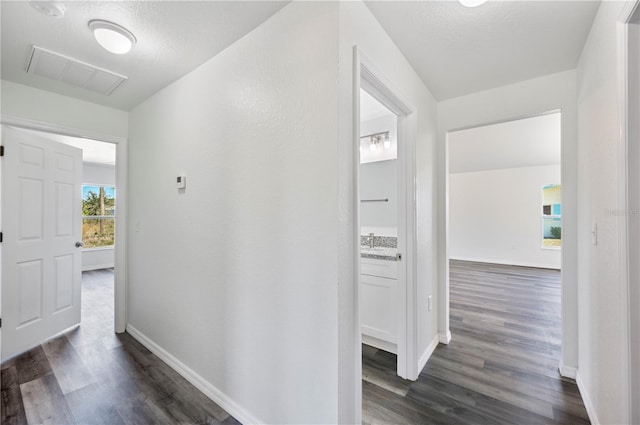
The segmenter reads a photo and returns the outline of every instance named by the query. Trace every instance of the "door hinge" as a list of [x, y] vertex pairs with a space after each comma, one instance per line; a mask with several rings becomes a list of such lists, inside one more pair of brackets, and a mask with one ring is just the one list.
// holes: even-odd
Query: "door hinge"
[[4, 145], [0, 145], [0, 157], [3, 157], [4, 155]]
[[4, 242], [3, 241], [3, 234], [4, 233], [0, 232], [0, 243]]

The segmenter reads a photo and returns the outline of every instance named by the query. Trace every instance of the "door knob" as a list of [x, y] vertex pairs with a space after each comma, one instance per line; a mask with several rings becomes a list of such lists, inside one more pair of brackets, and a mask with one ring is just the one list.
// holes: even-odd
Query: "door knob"
[[79, 248], [84, 246], [84, 243], [82, 242], [77, 242], [76, 241], [75, 246]]

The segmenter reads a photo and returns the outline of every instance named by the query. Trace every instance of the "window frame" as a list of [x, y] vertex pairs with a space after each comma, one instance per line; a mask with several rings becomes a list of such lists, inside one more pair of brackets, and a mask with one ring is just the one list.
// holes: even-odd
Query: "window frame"
[[[113, 194], [114, 203], [113, 210], [113, 215], [98, 215], [94, 216], [81, 214], [82, 224], [83, 228], [82, 235], [82, 241], [85, 245], [83, 247], [83, 251], [111, 250], [115, 248], [115, 231], [116, 209], [117, 198], [116, 185], [107, 183], [82, 183], [82, 201], [84, 201], [84, 188], [88, 186], [98, 188], [102, 187], [107, 188], [113, 188]], [[84, 238], [84, 219], [109, 220], [114, 220], [113, 244], [109, 245], [95, 246], [87, 247]]]

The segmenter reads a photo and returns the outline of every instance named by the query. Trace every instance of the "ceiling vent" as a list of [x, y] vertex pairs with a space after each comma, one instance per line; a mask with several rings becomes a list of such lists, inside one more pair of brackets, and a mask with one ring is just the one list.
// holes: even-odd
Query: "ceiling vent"
[[127, 78], [127, 77], [96, 67], [66, 56], [35, 46], [34, 45], [27, 68], [27, 73], [41, 76], [60, 81], [106, 95], [112, 94]]

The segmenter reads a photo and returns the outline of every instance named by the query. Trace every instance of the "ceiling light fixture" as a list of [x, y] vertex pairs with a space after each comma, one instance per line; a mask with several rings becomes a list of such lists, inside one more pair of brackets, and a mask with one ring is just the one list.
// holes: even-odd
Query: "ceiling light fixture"
[[91, 20], [88, 25], [93, 32], [95, 38], [102, 47], [111, 52], [117, 54], [124, 54], [130, 51], [137, 41], [134, 35], [129, 31], [121, 26], [111, 22], [102, 20]]
[[488, 1], [486, 0], [458, 0], [460, 4], [464, 5], [463, 6], [472, 8], [475, 7], [480, 6]]
[[57, 1], [30, 1], [29, 4], [33, 8], [44, 15], [49, 17], [62, 18], [65, 12], [65, 8], [63, 4]]

